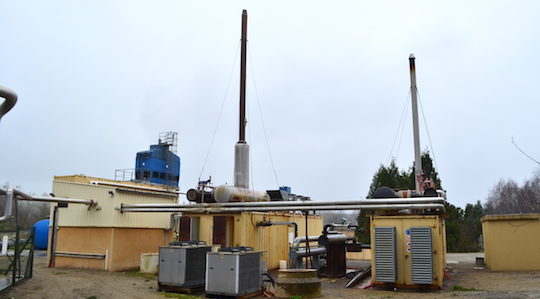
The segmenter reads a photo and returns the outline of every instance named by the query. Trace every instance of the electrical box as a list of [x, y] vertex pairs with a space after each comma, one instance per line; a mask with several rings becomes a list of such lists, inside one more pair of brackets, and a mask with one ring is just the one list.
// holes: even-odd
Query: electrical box
[[446, 265], [446, 246], [445, 223], [442, 215], [395, 215], [391, 216], [371, 216], [372, 263], [373, 275], [372, 280], [375, 285], [389, 285], [399, 287], [415, 287], [442, 288], [444, 273], [444, 269]]
[[205, 280], [206, 260], [206, 253], [211, 251], [211, 246], [199, 245], [187, 245], [185, 246], [170, 246], [160, 247], [159, 252], [159, 265], [158, 284], [160, 289], [191, 288], [204, 285]]
[[241, 252], [208, 252], [206, 256], [207, 257], [206, 264], [206, 279], [205, 290], [206, 294], [228, 296], [241, 296], [259, 291], [261, 286], [262, 260], [262, 252], [258, 251], [243, 251]]

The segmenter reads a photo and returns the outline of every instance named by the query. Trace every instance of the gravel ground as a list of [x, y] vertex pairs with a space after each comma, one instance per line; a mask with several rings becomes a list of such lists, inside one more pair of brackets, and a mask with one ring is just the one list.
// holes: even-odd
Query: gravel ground
[[[458, 297], [471, 298], [540, 298], [540, 271], [530, 272], [492, 272], [486, 269], [474, 269], [474, 258], [482, 254], [448, 254], [449, 279], [446, 279], [444, 289], [440, 291], [426, 291], [422, 292], [402, 290], [347, 289], [343, 288], [348, 279], [323, 279], [323, 298], [454, 298]], [[34, 277], [5, 292], [0, 294], [0, 298], [83, 298], [87, 299], [112, 298], [188, 298], [191, 297], [158, 292], [156, 277], [152, 275], [143, 275], [137, 272], [115, 273], [93, 270], [46, 268], [46, 257], [35, 256]]]

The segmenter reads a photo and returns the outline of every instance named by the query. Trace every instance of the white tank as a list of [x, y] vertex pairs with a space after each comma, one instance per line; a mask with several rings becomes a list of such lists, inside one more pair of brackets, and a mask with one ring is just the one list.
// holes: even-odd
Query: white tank
[[269, 201], [269, 197], [266, 192], [256, 191], [248, 189], [230, 186], [225, 185], [221, 185], [213, 189], [213, 194], [215, 201], [219, 203], [232, 202], [242, 202], [265, 201]]

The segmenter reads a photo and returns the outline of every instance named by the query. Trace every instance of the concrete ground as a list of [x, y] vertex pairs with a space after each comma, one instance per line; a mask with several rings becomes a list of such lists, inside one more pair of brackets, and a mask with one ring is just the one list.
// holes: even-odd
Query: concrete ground
[[[448, 270], [449, 278], [445, 280], [444, 290], [436, 291], [379, 290], [355, 288], [351, 289], [343, 288], [349, 279], [322, 279], [323, 298], [454, 298], [458, 297], [471, 298], [540, 298], [540, 271], [528, 272], [493, 272], [486, 269], [475, 269], [475, 258], [483, 255], [480, 253], [448, 254]], [[38, 255], [35, 259], [34, 273], [33, 278], [27, 280], [3, 293], [0, 293], [0, 298], [83, 298], [87, 299], [110, 298], [193, 298], [193, 297], [157, 291], [157, 281], [155, 275], [146, 275], [136, 272], [113, 273], [97, 270], [46, 268], [46, 258]], [[200, 293], [196, 296], [205, 296]], [[357, 263], [358, 267], [363, 263]]]

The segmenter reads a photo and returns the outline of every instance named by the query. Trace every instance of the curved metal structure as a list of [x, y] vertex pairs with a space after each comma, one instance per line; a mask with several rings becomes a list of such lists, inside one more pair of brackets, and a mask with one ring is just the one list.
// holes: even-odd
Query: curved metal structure
[[13, 91], [5, 87], [0, 86], [0, 97], [5, 99], [0, 105], [0, 119], [8, 112], [14, 107], [17, 101], [17, 94]]

